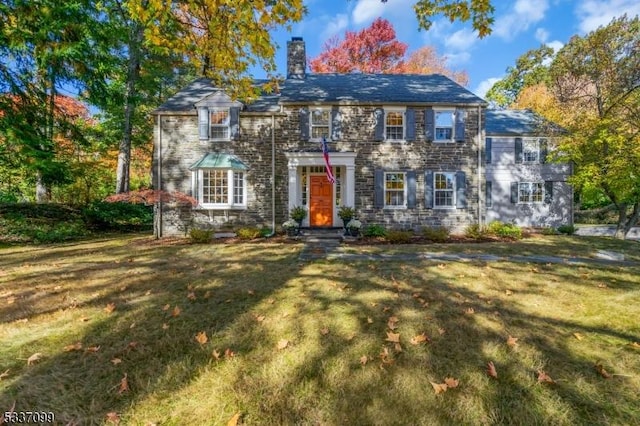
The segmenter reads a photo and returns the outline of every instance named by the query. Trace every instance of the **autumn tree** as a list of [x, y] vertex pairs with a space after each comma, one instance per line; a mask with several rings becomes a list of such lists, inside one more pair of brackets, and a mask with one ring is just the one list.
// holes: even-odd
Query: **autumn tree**
[[342, 73], [360, 72], [365, 73], [390, 73], [394, 72], [403, 66], [403, 59], [408, 45], [397, 40], [395, 30], [390, 22], [379, 17], [368, 27], [357, 32], [347, 31], [342, 42], [338, 37], [334, 37], [325, 43], [323, 50], [317, 57], [310, 60], [310, 68], [312, 72], [323, 73], [333, 72]]
[[439, 56], [434, 46], [424, 46], [410, 54], [408, 58], [405, 62], [402, 67], [398, 67], [400, 72], [406, 74], [441, 74], [450, 78], [464, 87], [468, 84], [469, 78], [466, 71], [457, 71], [451, 70], [446, 66], [447, 58]]

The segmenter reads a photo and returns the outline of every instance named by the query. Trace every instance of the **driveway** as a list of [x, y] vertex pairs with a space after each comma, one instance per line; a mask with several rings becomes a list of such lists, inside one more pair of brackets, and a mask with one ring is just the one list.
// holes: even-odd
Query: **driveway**
[[[614, 236], [616, 227], [615, 225], [589, 225], [579, 224], [575, 226], [577, 227], [576, 235], [587, 236]], [[627, 236], [627, 239], [632, 240], [636, 240], [640, 241], [640, 227], [633, 227]]]

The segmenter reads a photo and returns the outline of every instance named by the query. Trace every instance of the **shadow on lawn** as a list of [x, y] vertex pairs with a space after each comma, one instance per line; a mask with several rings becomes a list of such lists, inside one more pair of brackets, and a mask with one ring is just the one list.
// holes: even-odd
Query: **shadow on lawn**
[[[632, 423], [636, 394], [630, 390], [618, 391], [626, 384], [597, 377], [588, 354], [576, 355], [567, 336], [575, 332], [629, 340], [639, 337], [607, 326], [586, 326], [574, 321], [529, 314], [515, 301], [499, 297], [511, 285], [498, 279], [481, 292], [460, 284], [485, 270], [482, 262], [466, 264], [470, 277], [457, 278], [433, 262], [315, 262], [301, 263], [298, 259], [299, 246], [283, 253], [265, 245], [238, 245], [232, 260], [217, 246], [137, 247], [130, 245], [108, 248], [108, 260], [97, 262], [80, 261], [71, 268], [45, 274], [51, 282], [97, 278], [98, 284], [85, 288], [84, 303], [99, 307], [114, 301], [117, 310], [93, 320], [78, 338], [84, 346], [101, 345], [96, 353], [64, 352], [24, 369], [24, 360], [12, 367], [22, 372], [21, 378], [3, 390], [0, 408], [8, 408], [16, 400], [16, 410], [54, 410], [60, 423], [101, 424], [108, 412], [123, 413], [150, 398], [166, 405], [169, 395], [191, 385], [206, 368], [225, 368], [229, 376], [225, 387], [211, 390], [212, 397], [226, 397], [247, 416], [243, 419], [249, 424], [459, 424], [592, 423], [605, 422], [613, 404], [618, 404], [616, 423]], [[278, 338], [247, 318], [258, 305], [268, 304], [269, 299], [287, 297], [293, 312], [288, 318], [275, 311], [267, 314], [282, 321], [283, 335], [291, 338], [291, 348], [266, 355], [261, 350], [274, 346]], [[195, 342], [194, 335], [204, 330], [221, 354], [228, 347], [238, 352], [238, 362], [212, 366], [211, 348], [204, 349]], [[504, 264], [494, 268], [498, 277], [520, 275], [524, 292], [541, 292], [540, 283], [522, 276], [523, 267]], [[461, 387], [435, 396], [430, 382], [441, 383], [446, 376], [459, 378]], [[402, 352], [386, 341], [390, 316], [397, 316]], [[538, 368], [561, 380], [551, 387], [536, 383]], [[546, 270], [563, 282], [572, 282], [573, 274], [565, 266]], [[522, 350], [510, 348], [504, 343], [509, 335], [522, 336]], [[483, 373], [489, 360], [495, 361], [499, 376], [496, 381]], [[410, 345], [409, 338], [424, 332], [432, 339], [428, 344]], [[130, 390], [120, 394], [117, 387], [126, 373]], [[56, 311], [61, 305], [45, 306], [29, 315]], [[236, 408], [226, 406], [230, 414], [211, 413], [211, 418], [230, 418]], [[65, 253], [84, 259], [81, 245]], [[632, 282], [619, 281], [621, 291], [631, 291]], [[37, 281], [42, 272], [28, 273], [29, 281]], [[587, 391], [597, 386], [600, 400]], [[574, 386], [573, 380], [587, 383], [585, 388]], [[171, 316], [175, 305], [182, 309], [179, 315]], [[360, 363], [361, 355], [368, 355], [366, 366]], [[171, 417], [167, 422], [179, 422], [179, 418]]]

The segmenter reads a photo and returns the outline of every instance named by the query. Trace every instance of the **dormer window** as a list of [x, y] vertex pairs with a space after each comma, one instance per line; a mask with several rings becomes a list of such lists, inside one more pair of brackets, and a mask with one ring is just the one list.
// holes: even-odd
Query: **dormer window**
[[210, 139], [217, 140], [228, 140], [230, 132], [230, 116], [228, 108], [209, 108], [210, 120]]
[[199, 137], [201, 141], [227, 141], [238, 138], [239, 132], [239, 107], [230, 107], [210, 106], [208, 107], [198, 107]]
[[314, 140], [322, 140], [322, 138], [330, 139], [330, 134], [331, 112], [329, 109], [312, 109], [310, 114], [310, 118], [309, 122], [311, 139]]

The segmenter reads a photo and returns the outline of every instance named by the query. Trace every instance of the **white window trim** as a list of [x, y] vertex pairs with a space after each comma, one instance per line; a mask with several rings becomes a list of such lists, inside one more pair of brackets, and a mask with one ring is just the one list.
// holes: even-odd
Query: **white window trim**
[[[197, 192], [198, 208], [213, 210], [226, 210], [230, 209], [243, 210], [247, 208], [247, 187], [246, 170], [222, 169], [215, 168], [215, 169], [202, 168], [204, 169], [198, 169], [192, 172], [192, 184], [194, 187], [191, 192], [193, 193]], [[203, 203], [204, 195], [203, 186], [203, 173], [205, 170], [210, 171], [227, 171], [227, 193], [228, 203]], [[234, 173], [242, 173], [243, 197], [242, 203], [234, 203], [234, 188], [235, 182], [234, 177]]]
[[[456, 184], [457, 184], [456, 177], [456, 172], [441, 171], [433, 172], [433, 209], [456, 210], [457, 201], [456, 197], [457, 193], [457, 189]], [[438, 174], [451, 175], [453, 184], [453, 189], [449, 190], [436, 189], [436, 178]], [[452, 191], [452, 206], [441, 206], [437, 205], [437, 192], [441, 192], [444, 191]]]
[[[434, 124], [433, 131], [433, 143], [455, 143], [456, 114], [456, 108], [433, 108], [434, 115], [433, 119]], [[451, 139], [437, 139], [437, 129], [436, 118], [438, 113], [447, 112], [449, 111], [452, 113], [451, 135]]]
[[[541, 138], [522, 138], [522, 164], [540, 164], [541, 149]], [[536, 151], [537, 153], [536, 160], [530, 161], [532, 160], [526, 160], [526, 152], [525, 147], [527, 143], [536, 143]]]
[[[209, 128], [208, 127], [209, 137], [209, 141], [231, 141], [231, 122], [230, 124], [231, 117], [231, 113], [230, 108], [226, 107], [207, 107], [208, 114]], [[211, 113], [219, 111], [225, 111], [227, 114], [227, 121], [226, 125], [213, 124], [211, 120]], [[212, 138], [212, 127], [221, 128], [226, 128], [228, 137], [224, 138]]]
[[[531, 204], [543, 204], [545, 199], [545, 186], [544, 182], [538, 181], [531, 182], [518, 182], [518, 204], [528, 205]], [[540, 185], [541, 187], [541, 197], [540, 201], [521, 201], [520, 192], [520, 185], [529, 185], [529, 192], [530, 198], [532, 195], [531, 186], [535, 184]]]
[[[383, 107], [384, 113], [384, 124], [383, 137], [385, 141], [392, 142], [406, 142], [406, 108], [392, 107]], [[387, 138], [387, 117], [388, 113], [402, 113], [402, 139], [391, 139]], [[397, 126], [391, 126], [394, 127], [399, 127]]]
[[[384, 187], [383, 195], [384, 209], [398, 210], [407, 209], [407, 201], [408, 189], [407, 174], [406, 172], [398, 171], [385, 171], [383, 175], [383, 189]], [[386, 182], [387, 182], [386, 177], [390, 174], [403, 175], [403, 198], [404, 202], [403, 205], [388, 205], [386, 201], [387, 199], [386, 195], [388, 190], [387, 191]], [[389, 190], [395, 192], [400, 192], [395, 190]]]
[[[309, 140], [311, 141], [318, 142], [322, 141], [322, 138], [313, 138], [313, 131], [314, 125], [313, 122], [313, 111], [329, 112], [328, 126], [328, 130], [327, 141], [331, 140], [332, 130], [332, 109], [329, 107], [309, 107]], [[324, 127], [324, 125], [320, 126], [315, 126], [316, 127]]]

